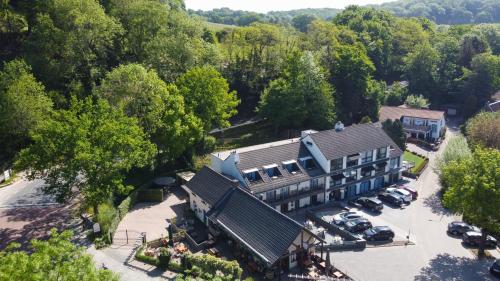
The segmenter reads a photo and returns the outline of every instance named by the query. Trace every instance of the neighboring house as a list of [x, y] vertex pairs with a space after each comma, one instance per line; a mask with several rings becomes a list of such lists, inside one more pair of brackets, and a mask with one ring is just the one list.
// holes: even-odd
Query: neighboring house
[[196, 214], [208, 227], [210, 233], [214, 236], [223, 239], [231, 239], [252, 256], [255, 262], [263, 268], [275, 268], [279, 266], [283, 269], [292, 268], [297, 266], [298, 261], [302, 260], [314, 250], [314, 244], [321, 239], [290, 218], [280, 213], [252, 195], [236, 181], [217, 172], [205, 166], [187, 183], [183, 187], [189, 195], [191, 208]]
[[486, 103], [485, 107], [484, 108], [485, 111], [495, 112], [500, 111], [500, 91], [498, 91], [492, 96], [490, 101]]
[[430, 142], [435, 142], [440, 140], [444, 135], [446, 126], [445, 115], [444, 111], [424, 109], [417, 109], [402, 107], [383, 106], [380, 108], [379, 121], [383, 122], [388, 119], [394, 120], [398, 119], [402, 122], [403, 128], [407, 135], [407, 137], [424, 140]]
[[335, 129], [318, 132], [311, 130], [303, 131], [300, 138], [292, 139], [237, 149], [230, 151], [217, 152], [212, 154], [211, 168], [217, 172], [237, 180], [241, 186], [256, 197], [270, 205], [278, 211], [285, 213], [300, 208], [335, 200], [341, 200], [353, 198], [380, 188], [390, 183], [398, 181], [401, 176], [402, 152], [398, 147], [379, 126], [372, 124], [362, 124], [345, 127], [339, 122]]

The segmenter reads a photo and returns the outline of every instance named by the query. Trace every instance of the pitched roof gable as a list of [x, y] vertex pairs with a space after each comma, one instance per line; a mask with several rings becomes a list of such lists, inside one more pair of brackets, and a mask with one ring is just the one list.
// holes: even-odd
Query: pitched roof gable
[[185, 184], [187, 188], [188, 188], [198, 196], [212, 206], [214, 206], [230, 189], [234, 188], [239, 184], [230, 179], [206, 166], [198, 171], [192, 179]]
[[287, 250], [303, 229], [301, 225], [266, 204], [240, 188], [236, 188], [229, 193], [214, 209], [207, 214], [211, 221], [217, 224], [236, 239], [243, 243], [270, 265], [274, 264]]
[[402, 151], [386, 133], [381, 127], [374, 124], [359, 124], [355, 125], [349, 126], [340, 131], [332, 130], [323, 131], [310, 135], [310, 136], [319, 149], [328, 160], [336, 159], [345, 156], [365, 151], [372, 150], [383, 147], [390, 146], [394, 149], [394, 155], [401, 155]]

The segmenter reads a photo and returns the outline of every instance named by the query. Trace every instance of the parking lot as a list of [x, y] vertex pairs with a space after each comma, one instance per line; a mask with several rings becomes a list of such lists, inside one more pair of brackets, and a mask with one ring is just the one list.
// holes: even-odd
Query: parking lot
[[[382, 247], [368, 247], [362, 251], [338, 251], [330, 253], [332, 262], [335, 266], [352, 277], [356, 280], [485, 280], [494, 280], [494, 277], [489, 274], [488, 269], [494, 260], [478, 260], [471, 249], [463, 246], [460, 237], [453, 237], [447, 234], [447, 223], [461, 219], [443, 208], [438, 195], [439, 187], [438, 175], [431, 169], [437, 153], [429, 153], [430, 167], [426, 169], [418, 180], [409, 180], [406, 184], [416, 189], [419, 193], [419, 198], [404, 208], [389, 207], [386, 203], [380, 215], [362, 210], [358, 210], [374, 225], [385, 225], [391, 227], [398, 237], [409, 237], [411, 244], [406, 246]], [[496, 248], [488, 252], [498, 258], [500, 254]]]

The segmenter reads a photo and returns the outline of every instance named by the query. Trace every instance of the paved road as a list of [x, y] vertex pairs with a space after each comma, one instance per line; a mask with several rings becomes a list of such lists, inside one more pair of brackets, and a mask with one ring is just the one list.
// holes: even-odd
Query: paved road
[[0, 188], [0, 208], [24, 207], [31, 206], [41, 206], [52, 205], [56, 203], [53, 197], [48, 195], [43, 194], [42, 189], [44, 182], [41, 180], [28, 181], [27, 179], [21, 178], [12, 184], [8, 186]]
[[[446, 235], [447, 223], [458, 219], [442, 208], [437, 193], [439, 189], [438, 175], [432, 169], [437, 153], [429, 153], [430, 165], [417, 181], [408, 183], [418, 190], [420, 198], [404, 210], [394, 209], [386, 207], [377, 222], [386, 221], [388, 225], [397, 226], [399, 231], [410, 232], [410, 238], [416, 245], [392, 247], [388, 248], [369, 248], [361, 252], [339, 252], [331, 253], [331, 259], [334, 265], [357, 280], [389, 281], [412, 280], [493, 280], [489, 274], [488, 268], [492, 261], [479, 261], [475, 259], [471, 251], [462, 246], [460, 240]], [[447, 140], [455, 133], [448, 131]], [[442, 152], [445, 146], [444, 144], [438, 153]]]

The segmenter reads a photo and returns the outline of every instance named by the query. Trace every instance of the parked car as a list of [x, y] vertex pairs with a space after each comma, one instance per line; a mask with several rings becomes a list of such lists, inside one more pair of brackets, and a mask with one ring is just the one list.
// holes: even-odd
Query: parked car
[[348, 231], [353, 232], [361, 232], [366, 230], [370, 228], [372, 228], [372, 224], [367, 219], [363, 218], [357, 218], [359, 219], [350, 220], [345, 223], [345, 227]]
[[337, 225], [344, 225], [347, 221], [355, 219], [361, 218], [363, 217], [359, 214], [355, 212], [342, 212], [342, 213], [335, 215], [332, 222]]
[[398, 195], [392, 193], [384, 192], [383, 192], [378, 194], [378, 199], [379, 199], [384, 202], [387, 203], [400, 207], [403, 205], [403, 199]]
[[398, 195], [402, 198], [404, 203], [407, 204], [411, 203], [411, 202], [413, 199], [412, 194], [408, 191], [404, 189], [400, 188], [397, 188], [391, 187], [386, 189], [386, 192]]
[[490, 269], [490, 273], [493, 275], [497, 277], [500, 277], [500, 259], [498, 259], [491, 265]]
[[393, 231], [387, 226], [376, 226], [364, 231], [364, 238], [369, 241], [379, 240], [380, 241], [387, 240], [391, 240], [393, 239], [395, 235]]
[[418, 191], [415, 189], [411, 187], [407, 186], [402, 186], [401, 189], [403, 189], [407, 191], [412, 195], [412, 199], [415, 200], [418, 198]]
[[479, 232], [479, 229], [464, 222], [455, 221], [448, 224], [448, 228], [447, 232], [450, 234], [455, 235], [462, 235], [467, 232], [470, 231], [474, 231]]
[[[473, 231], [469, 231], [465, 233], [464, 233], [462, 237], [462, 241], [466, 244], [473, 246], [477, 246], [480, 244], [481, 238], [481, 232]], [[489, 235], [488, 235], [485, 242], [485, 247], [489, 247], [488, 248], [497, 246], [497, 240], [493, 237]]]
[[375, 211], [379, 211], [379, 212], [383, 209], [383, 205], [381, 201], [375, 198], [361, 197], [355, 201], [355, 202], [365, 208], [375, 212]]

